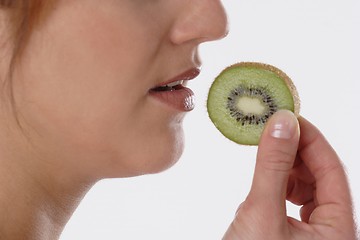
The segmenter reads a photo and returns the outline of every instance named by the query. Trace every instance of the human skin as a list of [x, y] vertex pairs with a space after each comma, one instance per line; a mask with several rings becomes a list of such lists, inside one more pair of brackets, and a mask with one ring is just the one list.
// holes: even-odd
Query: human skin
[[[175, 163], [180, 156], [183, 144], [181, 122], [186, 111], [191, 110], [192, 105], [167, 104], [164, 98], [154, 97], [151, 89], [180, 75], [185, 71], [198, 68], [200, 63], [197, 53], [197, 46], [203, 42], [222, 38], [226, 33], [226, 17], [218, 0], [162, 0], [144, 1], [138, 0], [106, 1], [84, 0], [59, 0], [51, 14], [33, 33], [23, 55], [14, 72], [13, 84], [17, 122], [8, 100], [2, 95], [0, 109], [0, 239], [56, 239], [81, 199], [96, 181], [110, 177], [127, 177], [162, 171]], [[299, 134], [297, 120], [289, 113], [279, 112], [270, 120], [260, 142], [253, 185], [249, 195], [238, 211], [235, 219], [224, 236], [225, 240], [250, 239], [355, 239], [355, 225], [353, 220], [350, 194], [344, 171], [336, 154], [318, 131], [306, 119], [300, 118], [301, 135], [299, 144]], [[297, 204], [305, 204], [301, 213], [303, 223], [286, 217], [285, 198]], [[1, 80], [5, 78], [11, 53], [6, 42], [0, 42], [1, 49], [0, 74]], [[0, 11], [0, 34], [7, 34], [3, 20], [6, 13]], [[0, 89], [4, 93], [8, 89]]]
[[[59, 0], [50, 14], [33, 32], [13, 74], [13, 85], [17, 122], [8, 102], [2, 99], [0, 106], [0, 209], [10, 210], [0, 214], [0, 239], [56, 239], [79, 202], [93, 184], [100, 179], [115, 177], [129, 177], [163, 171], [173, 165], [180, 157], [183, 147], [182, 121], [185, 113], [193, 108], [190, 89], [183, 92], [186, 96], [183, 106], [176, 95], [179, 91], [163, 95], [154, 93], [151, 89], [180, 77], [189, 78], [195, 77], [201, 65], [197, 50], [199, 44], [224, 37], [227, 32], [226, 14], [219, 0], [201, 0], [193, 1], [171, 0], [140, 1], [136, 0], [108, 1], [88, 0]], [[11, 51], [8, 42], [1, 42], [2, 58], [0, 68], [2, 80], [6, 74]], [[1, 10], [1, 20], [5, 19], [6, 10]], [[7, 34], [3, 26], [0, 33]], [[6, 91], [1, 83], [2, 93]]]
[[[260, 141], [252, 186], [249, 194], [246, 199], [237, 210], [236, 216], [222, 240], [255, 240], [259, 239], [278, 240], [307, 240], [311, 239], [322, 240], [354, 240], [358, 239], [354, 217], [351, 197], [345, 171], [338, 156], [320, 132], [312, 124], [301, 116], [298, 121], [292, 113], [287, 111], [280, 111], [269, 120]], [[301, 221], [287, 216], [285, 200], [301, 206], [300, 215]]]

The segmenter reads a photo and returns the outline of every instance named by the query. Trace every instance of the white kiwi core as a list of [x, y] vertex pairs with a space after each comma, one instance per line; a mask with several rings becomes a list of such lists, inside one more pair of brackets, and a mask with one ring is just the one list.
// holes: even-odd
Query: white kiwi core
[[264, 112], [266, 108], [266, 107], [259, 98], [253, 97], [243, 96], [238, 99], [236, 106], [246, 115], [262, 115]]
[[258, 145], [264, 128], [266, 123], [277, 110], [286, 109], [292, 111], [298, 116], [299, 110], [299, 98], [295, 87], [290, 78], [283, 72], [279, 69], [273, 66], [261, 63], [251, 62], [242, 62], [230, 66], [223, 70], [216, 78], [209, 91], [207, 103], [207, 107], [210, 119], [218, 130], [227, 138], [237, 143], [245, 145]]

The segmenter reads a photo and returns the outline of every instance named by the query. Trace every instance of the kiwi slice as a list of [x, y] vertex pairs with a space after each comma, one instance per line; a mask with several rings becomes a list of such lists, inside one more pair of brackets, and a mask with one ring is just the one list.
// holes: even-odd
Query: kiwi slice
[[212, 84], [208, 95], [207, 106], [209, 117], [220, 132], [229, 139], [237, 143], [245, 145], [257, 145], [266, 122], [275, 112], [281, 109], [287, 109], [299, 115], [300, 103], [297, 91], [291, 79], [283, 72], [277, 68], [267, 64], [252, 62], [242, 62], [231, 66], [222, 71]]

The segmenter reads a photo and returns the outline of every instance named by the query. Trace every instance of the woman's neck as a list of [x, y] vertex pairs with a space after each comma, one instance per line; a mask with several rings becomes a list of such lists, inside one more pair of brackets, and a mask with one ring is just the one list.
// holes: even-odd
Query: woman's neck
[[[49, 240], [58, 239], [64, 227], [81, 200], [92, 185], [71, 174], [71, 170], [52, 165], [45, 161], [41, 161], [28, 154], [29, 155], [20, 152], [14, 153], [15, 145], [9, 145], [9, 139], [5, 144], [3, 136], [0, 136], [0, 169], [0, 239], [7, 239], [12, 240], [23, 239]], [[27, 149], [23, 145], [16, 149]]]
[[26, 239], [47, 240], [58, 239], [65, 225], [87, 191], [87, 189], [78, 189], [76, 192], [74, 189], [68, 190], [65, 185], [57, 185], [50, 183], [51, 179], [44, 180], [44, 182], [39, 182], [40, 180], [34, 178], [29, 175], [19, 172], [19, 169], [10, 169], [1, 165], [2, 161], [0, 161], [0, 239]]

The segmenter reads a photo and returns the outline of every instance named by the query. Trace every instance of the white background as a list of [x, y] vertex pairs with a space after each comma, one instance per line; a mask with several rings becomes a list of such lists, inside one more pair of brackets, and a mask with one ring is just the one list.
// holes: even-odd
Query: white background
[[[298, 89], [302, 102], [301, 114], [310, 120], [321, 129], [343, 160], [348, 172], [356, 208], [360, 211], [360, 167], [359, 92], [360, 49], [359, 45], [360, 7], [359, 0], [224, 0], [224, 5], [229, 14], [230, 34], [226, 39], [219, 42], [205, 44], [201, 49], [203, 64], [203, 71], [199, 78], [190, 84], [197, 96], [197, 107], [185, 119], [186, 148], [182, 158], [173, 168], [161, 174], [128, 179], [105, 180], [99, 183], [89, 192], [68, 224], [60, 240], [87, 239], [124, 239], [129, 240], [152, 239], [162, 240], [205, 239], [220, 239], [231, 221], [238, 204], [244, 200], [250, 187], [255, 160], [256, 148], [240, 146], [226, 139], [217, 131], [208, 118], [205, 106], [207, 92], [214, 77], [225, 67], [238, 61], [258, 61], [275, 65], [284, 71], [292, 78]], [[289, 214], [296, 217], [298, 208], [289, 205]]]

